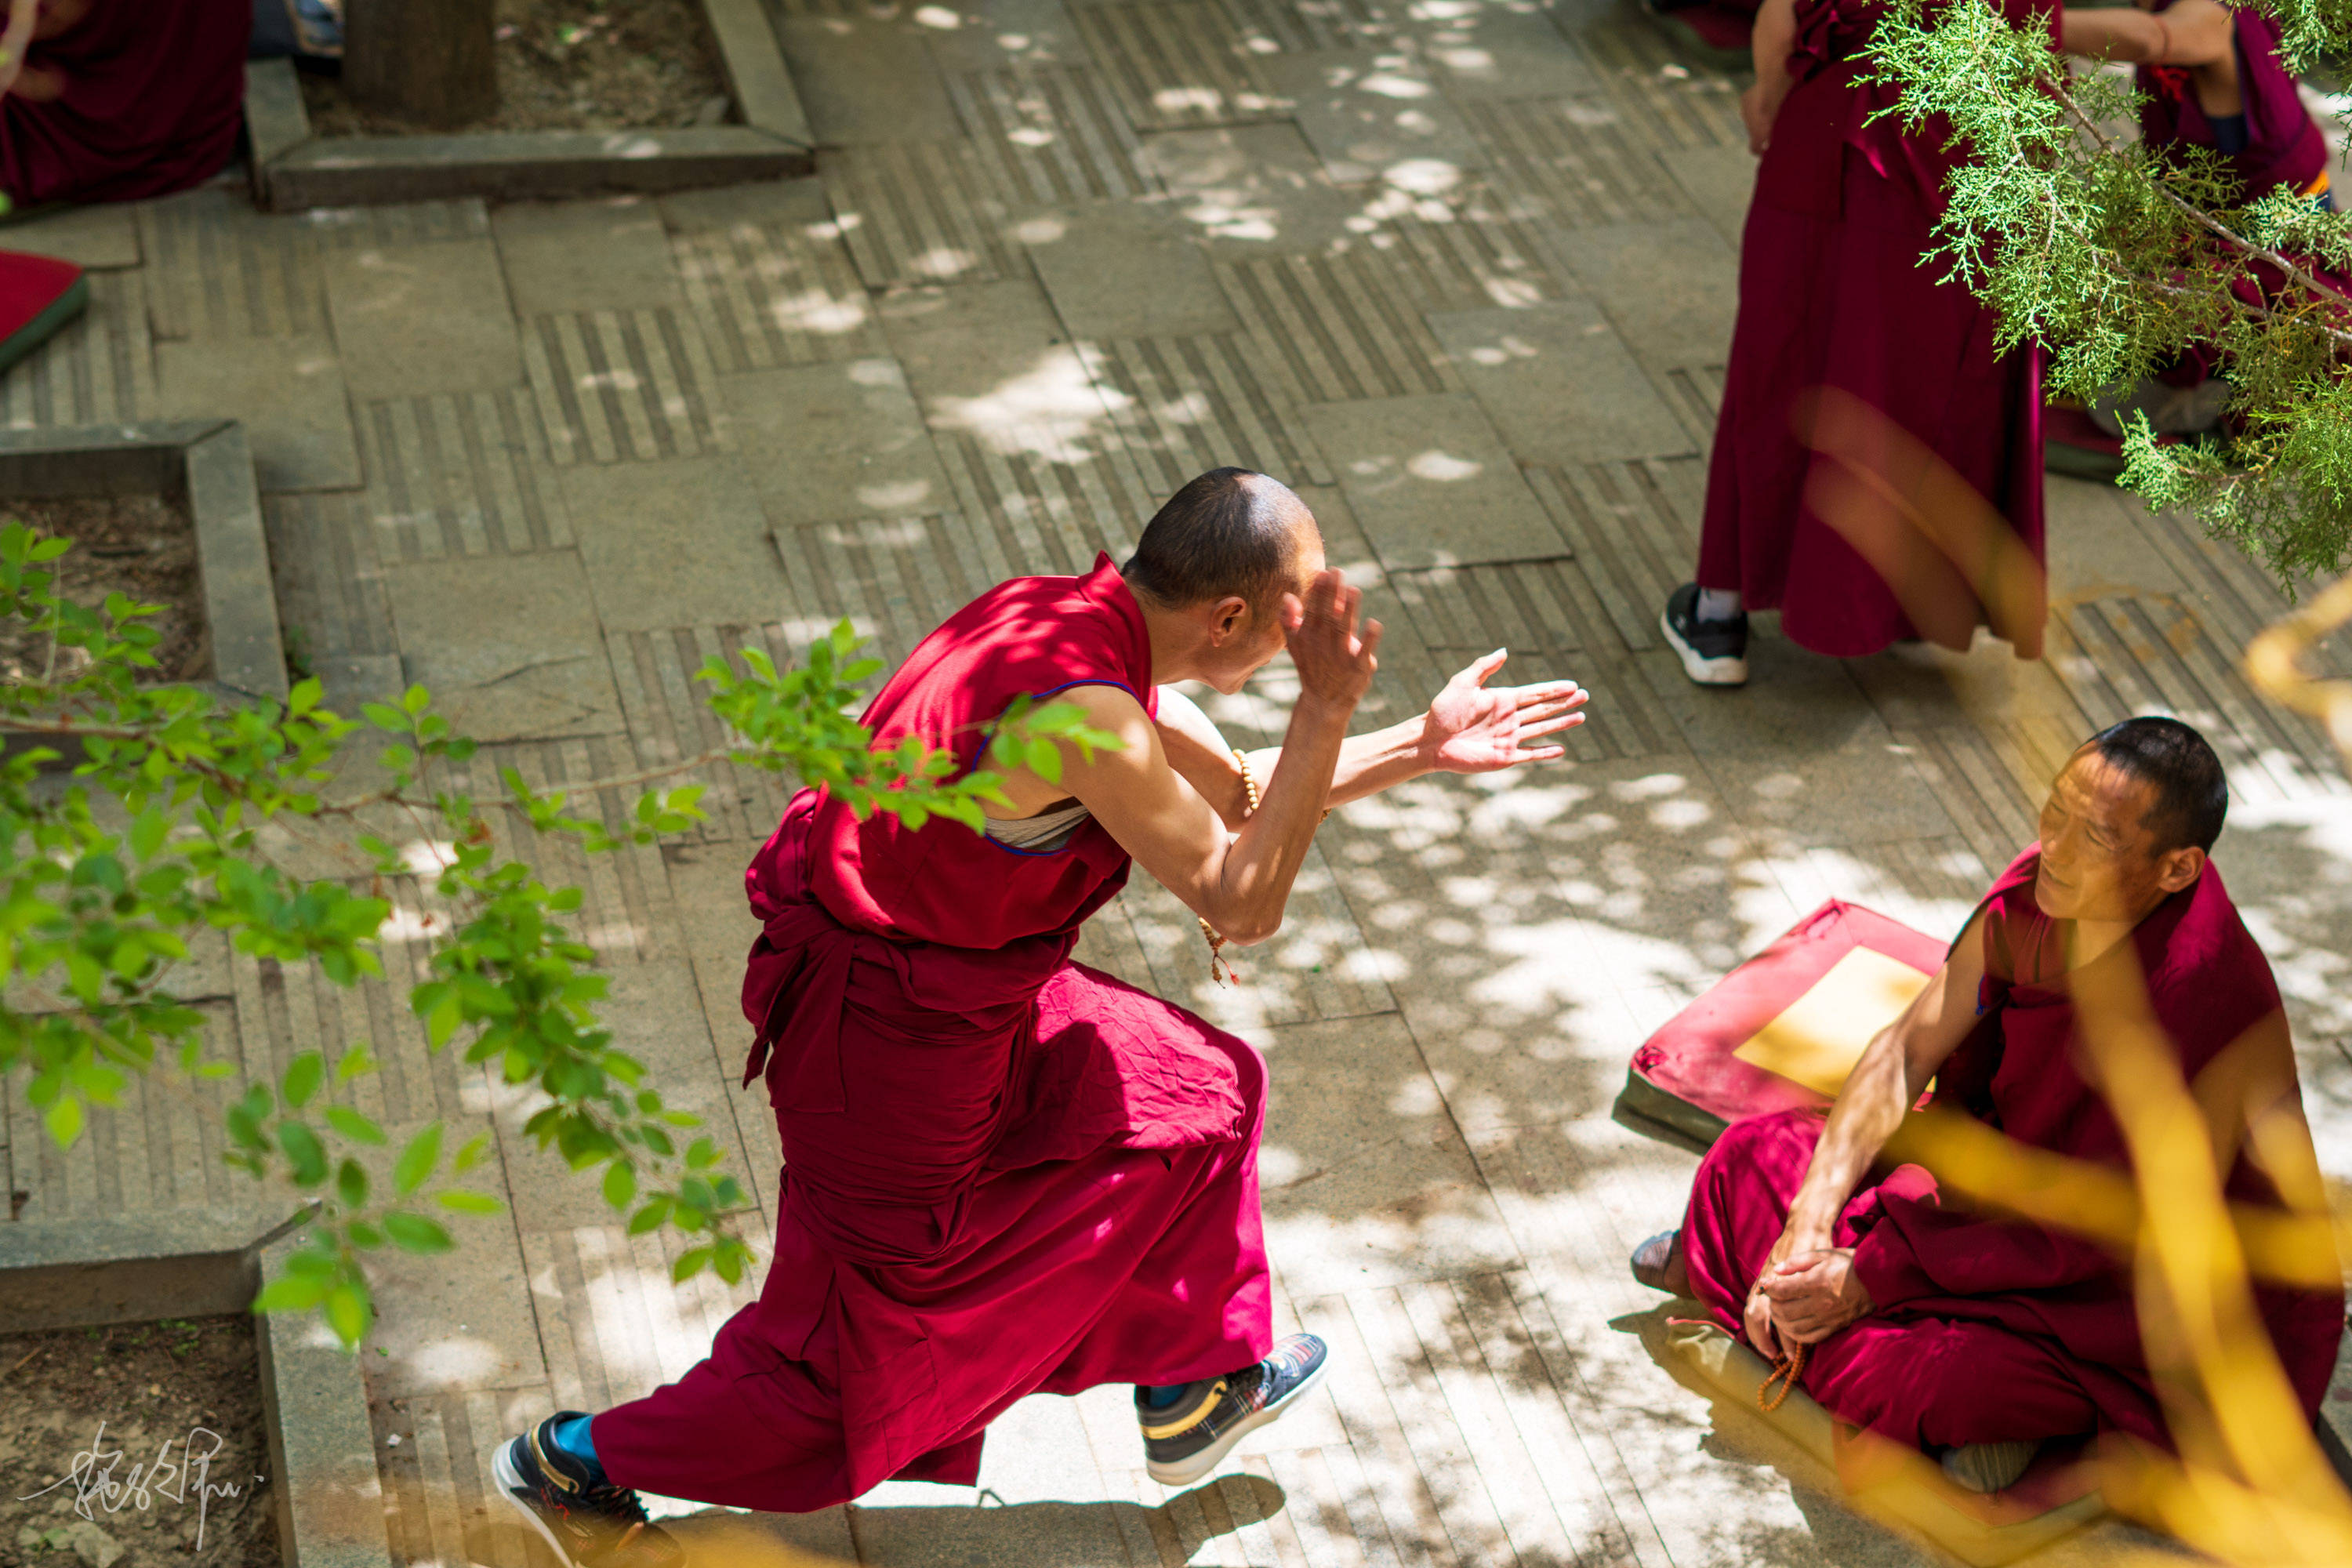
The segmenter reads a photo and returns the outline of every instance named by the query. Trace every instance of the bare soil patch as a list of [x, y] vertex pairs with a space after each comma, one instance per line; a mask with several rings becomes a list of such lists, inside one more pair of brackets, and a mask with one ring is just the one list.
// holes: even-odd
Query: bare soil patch
[[[72, 539], [75, 547], [46, 568], [57, 574], [62, 597], [95, 607], [118, 589], [137, 603], [162, 606], [159, 614], [147, 619], [163, 637], [153, 651], [160, 666], [142, 679], [159, 682], [201, 679], [211, 673], [211, 656], [195, 531], [184, 502], [153, 495], [109, 498], [88, 497], [0, 500], [0, 519], [16, 518], [44, 533]], [[0, 619], [0, 680], [39, 679], [49, 658], [49, 638], [31, 634], [20, 621]], [[81, 649], [61, 649], [56, 673], [68, 674], [88, 661]]]
[[[500, 105], [492, 116], [457, 129], [462, 132], [530, 132], [672, 128], [719, 121], [727, 89], [698, 0], [496, 0], [496, 67]], [[450, 133], [352, 105], [335, 79], [305, 73], [301, 78], [305, 104], [315, 134], [327, 137]]]
[[253, 1319], [239, 1315], [0, 1335], [0, 1568], [279, 1568], [283, 1559], [277, 1537]]

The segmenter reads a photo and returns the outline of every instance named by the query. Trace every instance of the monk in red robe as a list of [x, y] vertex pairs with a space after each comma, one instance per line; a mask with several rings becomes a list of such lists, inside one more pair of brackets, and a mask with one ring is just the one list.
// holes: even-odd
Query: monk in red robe
[[135, 200], [189, 187], [219, 172], [234, 154], [242, 123], [245, 56], [252, 21], [252, 0], [13, 0], [0, 41], [0, 211], [50, 203]]
[[[2295, 76], [2280, 55], [2281, 24], [2257, 8], [2234, 9], [2211, 0], [2136, 0], [2133, 7], [2067, 8], [2060, 15], [2060, 38], [2065, 51], [2086, 58], [2133, 62], [2144, 143], [2169, 160], [2188, 147], [2214, 152], [2237, 184], [2233, 201], [2248, 202], [2283, 188], [2333, 209], [2326, 135], [2302, 100]], [[2141, 383], [2087, 407], [2056, 408], [2051, 438], [2113, 458], [2113, 472], [2120, 472], [2123, 419], [2136, 413], [2147, 416], [2158, 436], [2199, 435], [2221, 425], [2227, 391], [2218, 353], [2200, 345]], [[2259, 263], [2237, 290], [2249, 305], [2297, 299], [2303, 291], [2270, 263]], [[2298, 258], [2310, 274], [2337, 293], [2352, 293], [2352, 279], [2311, 258]]]
[[[1884, 0], [1765, 0], [1751, 43], [1757, 79], [1741, 101], [1759, 169], [1741, 246], [1739, 301], [1705, 502], [1696, 580], [1676, 589], [1661, 613], [1661, 630], [1694, 682], [1733, 687], [1747, 682], [1748, 611], [1778, 609], [1788, 638], [1818, 654], [1855, 658], [1916, 637], [1965, 650], [1979, 624], [1990, 625], [2025, 658], [2040, 655], [2042, 497], [2039, 350], [1994, 353], [1995, 313], [1924, 254], [1933, 249], [1946, 174], [1963, 157], [1940, 119], [1910, 134], [1890, 115], [1898, 89], [1871, 79], [1865, 44], [1885, 9]], [[2034, 0], [1998, 0], [2011, 23], [2036, 26]]]
[[[797, 795], [746, 877], [763, 930], [750, 956], [743, 1002], [755, 1033], [744, 1079], [763, 1074], [785, 1152], [774, 1256], [760, 1298], [722, 1327], [709, 1359], [648, 1396], [594, 1415], [562, 1411], [500, 1448], [493, 1464], [509, 1498], [569, 1563], [672, 1562], [676, 1543], [646, 1525], [635, 1490], [783, 1512], [822, 1510], [892, 1478], [975, 1484], [986, 1426], [1023, 1396], [1131, 1382], [1148, 1471], [1171, 1486], [1207, 1475], [1244, 1433], [1282, 1413], [1321, 1375], [1326, 1347], [1307, 1334], [1273, 1342], [1255, 1165], [1267, 1076], [1254, 1048], [1185, 1011], [1069, 960], [1082, 924], [1140, 862], [1226, 941], [1253, 943], [1274, 934], [1318, 823], [1331, 807], [1432, 771], [1486, 772], [1563, 754], [1535, 742], [1580, 721], [1574, 682], [1488, 689], [1501, 649], [1456, 677], [1422, 717], [1354, 739], [1345, 731], [1374, 671], [1379, 624], [1356, 625], [1360, 595], [1327, 569], [1314, 518], [1295, 494], [1265, 476], [1227, 468], [1197, 478], [1155, 515], [1123, 569], [1104, 555], [1086, 576], [1017, 578], [982, 595], [919, 644], [863, 715], [877, 750], [915, 735], [974, 768], [1006, 707], [1028, 694], [1076, 703], [1120, 745], [1086, 761], [1066, 754], [1059, 782], [1013, 771], [982, 835], [938, 817], [917, 828], [881, 812], [862, 820], [818, 789]], [[1283, 746], [1243, 754], [1165, 683], [1196, 679], [1229, 694], [1287, 647], [1300, 687]]]
[[[2074, 753], [2042, 810], [2041, 837], [1998, 879], [1926, 991], [1869, 1046], [1827, 1117], [1801, 1110], [1733, 1122], [1701, 1163], [1682, 1229], [1645, 1242], [1633, 1262], [1637, 1279], [1696, 1300], [1769, 1359], [1804, 1345], [1801, 1384], [1837, 1417], [1937, 1455], [1959, 1484], [1985, 1492], [2013, 1483], [2043, 1440], [2109, 1430], [2168, 1445], [2165, 1418], [2138, 1332], [2129, 1262], [2090, 1240], [1941, 1200], [1934, 1174], [1916, 1164], [1874, 1169], [1882, 1150], [1932, 1079], [1938, 1106], [1956, 1109], [2037, 1150], [2127, 1169], [2121, 1130], [2076, 1056], [2074, 995], [2099, 966], [2137, 963], [2153, 1012], [2188, 1081], [2255, 1086], [2216, 1116], [2228, 1198], [2259, 1206], [2318, 1184], [2286, 1023], [2270, 970], [2206, 855], [2221, 830], [2228, 795], [2221, 763], [2197, 731], [2171, 718], [2139, 718], [2102, 731]], [[2343, 1290], [2270, 1286], [2256, 1288], [2263, 1319], [2306, 1415], [2315, 1415], [2332, 1373], [2345, 1314]], [[2269, 1120], [2264, 1150], [2292, 1149], [2295, 1170], [2268, 1170], [2253, 1154], [2244, 1129]]]

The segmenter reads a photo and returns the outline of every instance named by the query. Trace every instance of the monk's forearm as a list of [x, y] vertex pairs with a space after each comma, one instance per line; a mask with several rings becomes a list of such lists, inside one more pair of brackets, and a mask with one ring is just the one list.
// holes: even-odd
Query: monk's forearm
[[[1417, 717], [1380, 730], [1349, 737], [1343, 743], [1323, 805], [1326, 810], [1362, 798], [1433, 771], [1423, 718]], [[1268, 747], [1247, 753], [1252, 774], [1262, 780], [1270, 776], [1284, 753], [1284, 747]]]
[[1759, 10], [1751, 36], [1752, 59], [1758, 85], [1769, 104], [1776, 109], [1792, 86], [1787, 60], [1796, 37], [1794, 0], [1769, 0]]
[[1283, 746], [1276, 750], [1264, 783], [1259, 805], [1224, 851], [1215, 881], [1215, 911], [1206, 918], [1229, 940], [1244, 945], [1266, 939], [1279, 928], [1287, 898], [1318, 826], [1346, 742], [1346, 727], [1353, 708], [1335, 708], [1304, 696], [1293, 710]]
[[1876, 1037], [1856, 1066], [1832, 1108], [1801, 1189], [1790, 1207], [1786, 1229], [1800, 1251], [1831, 1246], [1836, 1221], [1857, 1184], [1899, 1127], [1911, 1101], [1905, 1058], [1893, 1027]]
[[2060, 23], [2060, 47], [2067, 53], [2092, 59], [2152, 64], [2162, 56], [2162, 32], [2155, 17], [2131, 8], [2064, 9]]

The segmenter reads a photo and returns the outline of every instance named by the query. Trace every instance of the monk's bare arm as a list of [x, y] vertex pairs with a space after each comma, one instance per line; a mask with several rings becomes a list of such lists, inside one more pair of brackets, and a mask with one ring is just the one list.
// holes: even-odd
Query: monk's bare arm
[[1832, 1108], [1781, 1235], [1763, 1264], [1742, 1312], [1748, 1340], [1763, 1355], [1779, 1356], [1789, 1344], [1812, 1343], [1873, 1309], [1853, 1268], [1852, 1254], [1833, 1247], [1835, 1224], [1854, 1188], [1930, 1079], [1969, 1032], [1975, 1022], [1975, 1003], [1983, 973], [1983, 910], [1969, 922], [1943, 967], [1900, 1016], [1874, 1037], [1852, 1072]]
[[[1329, 809], [1433, 772], [1478, 773], [1559, 759], [1566, 750], [1559, 744], [1532, 744], [1583, 722], [1588, 694], [1574, 680], [1555, 680], [1517, 687], [1493, 687], [1486, 683], [1505, 665], [1507, 650], [1496, 649], [1456, 673], [1422, 715], [1346, 740], [1323, 804]], [[1229, 826], [1238, 828], [1246, 815], [1246, 792], [1234, 753], [1207, 716], [1180, 692], [1162, 688], [1158, 727], [1171, 766], [1208, 799]], [[1264, 747], [1245, 752], [1251, 777], [1263, 784], [1280, 764], [1282, 747]]]
[[1855, 1187], [1933, 1077], [1974, 1026], [1979, 989], [1983, 976], [1983, 910], [1969, 921], [1944, 965], [1902, 1015], [1873, 1038], [1833, 1105], [1804, 1181], [1791, 1206], [1781, 1245], [1773, 1258], [1831, 1247], [1836, 1220]]
[[1093, 725], [1118, 738], [1119, 749], [1098, 751], [1091, 761], [1066, 758], [1062, 785], [1148, 870], [1229, 940], [1244, 944], [1265, 940], [1279, 928], [1288, 895], [1318, 826], [1351, 716], [1376, 669], [1380, 624], [1367, 621], [1359, 637], [1355, 617], [1362, 596], [1330, 571], [1317, 578], [1305, 605], [1290, 599], [1285, 610], [1290, 650], [1301, 681], [1279, 762], [1264, 784], [1259, 808], [1230, 835], [1213, 805], [1170, 763], [1160, 731], [1134, 697], [1120, 688], [1086, 685], [1063, 696], [1085, 709]]
[[2229, 10], [2211, 0], [2178, 0], [2160, 16], [2129, 7], [2067, 8], [2061, 14], [2060, 46], [2068, 53], [2089, 58], [2152, 65], [2202, 66], [2234, 58], [2234, 23]]
[[1770, 127], [1793, 84], [1786, 61], [1796, 38], [1795, 0], [1767, 0], [1758, 11], [1750, 39], [1756, 79], [1741, 100], [1743, 118], [1749, 133], [1751, 152], [1760, 156], [1769, 142]]

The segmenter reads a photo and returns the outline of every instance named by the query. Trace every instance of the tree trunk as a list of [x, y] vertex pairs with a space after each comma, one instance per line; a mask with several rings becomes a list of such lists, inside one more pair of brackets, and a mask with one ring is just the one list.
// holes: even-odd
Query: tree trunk
[[452, 128], [488, 117], [497, 105], [491, 0], [347, 0], [342, 82], [347, 94], [358, 105], [436, 128]]

